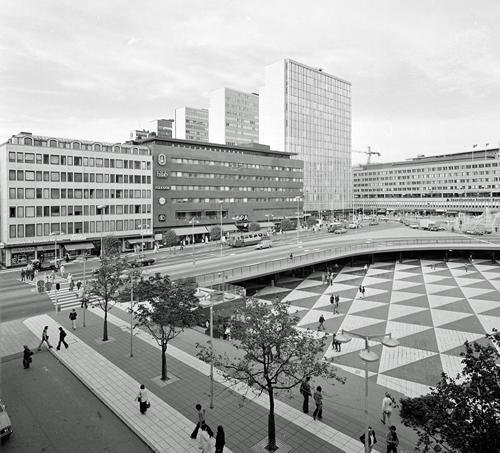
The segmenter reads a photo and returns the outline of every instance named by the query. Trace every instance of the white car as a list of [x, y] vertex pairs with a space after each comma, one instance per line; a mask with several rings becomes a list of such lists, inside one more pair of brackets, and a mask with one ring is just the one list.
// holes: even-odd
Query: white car
[[12, 427], [10, 419], [4, 405], [3, 405], [0, 400], [0, 438], [2, 438], [8, 436], [13, 432]]
[[270, 240], [262, 240], [262, 241], [258, 243], [255, 247], [255, 249], [260, 249], [271, 248], [272, 246], [272, 241]]
[[361, 228], [361, 225], [356, 223], [352, 223], [348, 225], [348, 228], [353, 229]]

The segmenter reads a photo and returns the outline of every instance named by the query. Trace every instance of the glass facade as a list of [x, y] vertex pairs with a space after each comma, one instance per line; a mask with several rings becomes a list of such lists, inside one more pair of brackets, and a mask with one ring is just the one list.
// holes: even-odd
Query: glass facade
[[209, 142], [209, 113], [207, 109], [199, 109], [187, 107], [183, 107], [175, 110], [175, 118], [174, 122], [175, 134], [175, 138], [205, 142]]
[[347, 209], [352, 205], [351, 140], [351, 84], [323, 72], [290, 60], [285, 60], [265, 68], [265, 84], [260, 91], [260, 142], [269, 145], [274, 149], [278, 149], [297, 154], [296, 158], [304, 161], [304, 194], [305, 208], [309, 211], [329, 210], [336, 211]]

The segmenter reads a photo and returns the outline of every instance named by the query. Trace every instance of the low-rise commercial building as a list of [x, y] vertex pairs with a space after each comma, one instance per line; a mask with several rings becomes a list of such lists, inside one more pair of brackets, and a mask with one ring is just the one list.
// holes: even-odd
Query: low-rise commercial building
[[58, 257], [66, 254], [99, 253], [102, 236], [112, 234], [122, 240], [122, 250], [130, 249], [135, 244], [152, 241], [151, 233], [144, 237], [152, 227], [152, 157], [149, 147], [130, 144], [107, 143], [39, 136], [21, 132], [0, 145], [0, 263], [5, 266], [24, 265], [35, 258], [44, 261], [53, 260], [56, 253]]
[[353, 168], [354, 190], [354, 210], [372, 212], [402, 211], [423, 214], [449, 214], [454, 215], [460, 213], [477, 215], [489, 208], [498, 209], [500, 197], [500, 155], [498, 148], [426, 157], [422, 156], [399, 162], [360, 165]]

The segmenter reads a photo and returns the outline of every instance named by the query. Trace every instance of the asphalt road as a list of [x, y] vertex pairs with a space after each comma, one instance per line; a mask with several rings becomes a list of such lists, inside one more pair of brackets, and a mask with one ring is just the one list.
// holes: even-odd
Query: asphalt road
[[[15, 358], [1, 364], [2, 370], [0, 384], [2, 402], [6, 405], [13, 427], [13, 434], [8, 438], [1, 440], [0, 449], [2, 453], [87, 453], [91, 452], [122, 453], [146, 453], [151, 451], [139, 438], [50, 353], [43, 350], [34, 353], [32, 367], [26, 370], [22, 367], [22, 358]], [[71, 353], [71, 346], [66, 352]]]

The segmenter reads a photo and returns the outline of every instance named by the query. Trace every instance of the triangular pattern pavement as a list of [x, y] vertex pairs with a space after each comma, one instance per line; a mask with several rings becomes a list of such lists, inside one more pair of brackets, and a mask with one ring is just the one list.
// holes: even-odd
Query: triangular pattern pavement
[[[278, 294], [280, 299], [289, 300], [300, 319], [298, 329], [309, 329], [319, 336], [326, 335], [317, 331], [319, 315], [323, 313], [327, 335], [344, 329], [366, 335], [390, 334], [401, 341], [401, 345], [394, 349], [384, 347], [377, 341], [370, 341], [371, 348], [380, 356], [380, 361], [369, 365], [370, 375], [379, 383], [410, 396], [419, 396], [438, 383], [442, 371], [454, 376], [462, 367], [460, 355], [465, 341], [476, 341], [484, 338], [485, 333], [500, 325], [500, 300], [498, 293], [493, 288], [500, 290], [500, 264], [493, 265], [487, 260], [469, 267], [466, 273], [464, 265], [467, 260], [448, 262], [412, 260], [404, 263], [394, 262], [373, 263], [365, 275], [363, 268], [346, 266], [335, 275], [332, 287], [321, 282], [322, 273], [318, 272], [302, 281], [294, 277], [276, 281], [276, 287], [265, 287], [259, 294], [271, 297]], [[350, 372], [360, 375], [364, 375], [364, 365], [358, 356], [360, 350], [364, 348], [364, 340], [353, 338], [351, 342], [342, 345], [341, 353], [336, 352], [329, 346], [323, 358], [333, 357], [336, 365]], [[331, 294], [340, 294], [339, 314], [334, 315], [329, 299]], [[365, 299], [359, 292], [359, 285], [366, 286]]]

